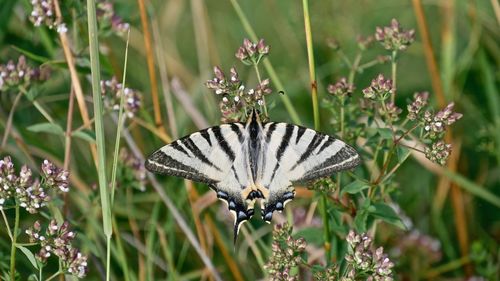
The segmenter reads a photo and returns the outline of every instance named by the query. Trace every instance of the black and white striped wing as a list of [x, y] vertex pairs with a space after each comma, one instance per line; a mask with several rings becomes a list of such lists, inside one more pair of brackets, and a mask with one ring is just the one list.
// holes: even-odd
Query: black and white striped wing
[[146, 167], [149, 171], [161, 174], [176, 176], [207, 184], [216, 191], [218, 198], [226, 202], [230, 211], [235, 217], [235, 232], [238, 231], [240, 223], [250, 218], [253, 214], [253, 206], [248, 206], [243, 193], [252, 185], [245, 154], [247, 147], [244, 143], [248, 140], [243, 123], [232, 123], [213, 127], [199, 131], [166, 145], [152, 154], [146, 161]]
[[274, 210], [283, 210], [285, 203], [294, 198], [294, 189], [292, 184], [303, 183], [331, 175], [332, 173], [353, 168], [361, 162], [360, 157], [355, 149], [342, 141], [322, 133], [304, 127], [283, 123], [265, 123], [263, 130], [264, 144], [264, 164], [260, 173], [259, 183], [269, 191], [264, 206], [263, 219], [270, 221]]

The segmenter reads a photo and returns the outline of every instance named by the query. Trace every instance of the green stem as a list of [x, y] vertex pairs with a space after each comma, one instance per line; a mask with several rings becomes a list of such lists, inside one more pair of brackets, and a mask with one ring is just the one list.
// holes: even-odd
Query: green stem
[[50, 115], [41, 105], [38, 101], [34, 100], [33, 103], [33, 104], [37, 109], [49, 122], [53, 124], [55, 123], [51, 116]]
[[[258, 41], [258, 38], [237, 0], [230, 0], [232, 5], [240, 20], [244, 28], [251, 40]], [[279, 95], [283, 102], [290, 116], [291, 120], [295, 123], [300, 125], [302, 123], [299, 116], [294, 107], [291, 101], [287, 95]], [[270, 78], [279, 90], [285, 90], [283, 83], [282, 83], [272, 65], [268, 59], [263, 62], [266, 70]]]
[[354, 62], [350, 68], [350, 74], [349, 72], [348, 82], [349, 84], [353, 84], [354, 82], [355, 75], [357, 72], [358, 71], [360, 62], [362, 58], [362, 52], [359, 52], [356, 56]]
[[[259, 84], [260, 85], [262, 81], [261, 78], [260, 71], [259, 71], [257, 63], [254, 63], [253, 66], [255, 70]], [[266, 117], [270, 117], [268, 115], [267, 108], [265, 100], [265, 96], [263, 95], [262, 97], [264, 113]]]
[[125, 53], [124, 70], [122, 81], [122, 86], [120, 100], [117, 129], [116, 133], [115, 144], [114, 150], [112, 171], [111, 180], [112, 187], [111, 190], [111, 203], [110, 201], [111, 208], [113, 207], [115, 190], [116, 188], [116, 182], [117, 166], [120, 142], [121, 138], [121, 132], [123, 128], [124, 121], [123, 114], [124, 110], [125, 90], [125, 85], [127, 69], [128, 53], [128, 49], [130, 34], [130, 28], [128, 34], [126, 45]]
[[[315, 69], [315, 64], [313, 48], [312, 43], [312, 34], [309, 11], [309, 5], [308, 0], [303, 0], [302, 3], [303, 7], [304, 23], [306, 39], [307, 50], [309, 71], [309, 75], [311, 86], [311, 93], [313, 108], [314, 124], [315, 130], [320, 130], [320, 121], [318, 101], [316, 76]], [[324, 237], [325, 241], [324, 245], [327, 263], [329, 263], [331, 259], [331, 236], [328, 216], [327, 205], [327, 199], [326, 194], [321, 194], [320, 208], [323, 220], [324, 228]]]
[[319, 206], [323, 222], [324, 227], [323, 232], [324, 238], [325, 240], [324, 245], [326, 257], [326, 263], [329, 264], [331, 259], [331, 237], [329, 221], [328, 217], [327, 204], [327, 198], [325, 194], [322, 194]]
[[396, 82], [397, 64], [397, 51], [393, 51], [392, 54], [391, 58], [392, 68], [392, 76], [393, 90], [391, 96], [391, 101], [393, 104], [395, 100], [396, 90], [397, 89]]
[[19, 225], [19, 206], [16, 201], [15, 210], [15, 221], [14, 230], [12, 234], [10, 261], [10, 280], [15, 280], [15, 264], [16, 248], [16, 244], [17, 236]]
[[100, 195], [103, 223], [103, 231], [106, 238], [106, 281], [110, 281], [110, 275], [111, 267], [110, 265], [112, 228], [110, 199], [106, 171], [106, 155], [104, 135], [103, 104], [100, 88], [100, 70], [99, 53], [98, 34], [96, 14], [95, 0], [87, 0], [87, 13], [88, 23], [89, 45], [91, 67], [92, 89], [94, 109], [97, 153], [97, 167]]
[[6, 225], [7, 233], [11, 240], [11, 241], [13, 240], [12, 233], [10, 227], [8, 223], [8, 221], [3, 209], [0, 209], [0, 211], [4, 220], [4, 221]]
[[22, 92], [19, 92], [16, 96], [13, 103], [8, 116], [7, 122], [5, 127], [4, 134], [1, 145], [1, 148], [4, 148], [6, 144], [12, 125], [13, 116], [19, 102], [22, 95]]
[[302, 0], [303, 7], [304, 21], [306, 40], [308, 60], [309, 71], [309, 75], [311, 86], [311, 94], [313, 107], [314, 125], [315, 129], [319, 131], [320, 125], [320, 121], [318, 101], [317, 92], [317, 85], [315, 69], [315, 64], [313, 48], [312, 43], [312, 33], [310, 21], [309, 9], [308, 4], [308, 0]]
[[60, 271], [59, 271], [55, 273], [45, 280], [45, 281], [49, 281], [53, 279], [64, 272]]

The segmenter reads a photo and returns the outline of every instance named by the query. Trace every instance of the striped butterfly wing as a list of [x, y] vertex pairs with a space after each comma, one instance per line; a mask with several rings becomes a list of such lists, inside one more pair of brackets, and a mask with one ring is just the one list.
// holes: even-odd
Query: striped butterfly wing
[[247, 204], [244, 194], [252, 184], [246, 158], [246, 153], [248, 137], [243, 123], [233, 123], [209, 128], [199, 131], [166, 145], [153, 153], [146, 161], [146, 167], [149, 171], [161, 174], [181, 177], [195, 181], [205, 183], [215, 190], [218, 198], [226, 202], [230, 211], [235, 217], [235, 239], [241, 223], [253, 216], [253, 207]]
[[359, 156], [355, 149], [342, 141], [314, 130], [290, 124], [269, 122], [263, 126], [263, 135], [264, 147], [263, 151], [264, 163], [261, 168], [259, 184], [268, 190], [268, 195], [264, 202], [263, 219], [269, 222], [275, 210], [281, 211], [286, 203], [294, 197], [295, 193], [292, 184], [305, 183], [320, 178], [328, 176], [335, 172], [356, 167], [361, 161]]

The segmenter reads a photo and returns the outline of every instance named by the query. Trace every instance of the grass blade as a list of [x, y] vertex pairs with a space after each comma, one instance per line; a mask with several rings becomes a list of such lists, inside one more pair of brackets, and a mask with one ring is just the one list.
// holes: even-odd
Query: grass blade
[[104, 127], [103, 118], [104, 114], [103, 109], [103, 104], [100, 87], [100, 65], [99, 60], [98, 31], [95, 4], [95, 0], [87, 0], [87, 11], [89, 39], [90, 58], [91, 64], [92, 91], [93, 97], [95, 124], [96, 141], [97, 149], [97, 168], [100, 194], [103, 222], [103, 230], [104, 234], [107, 239], [106, 276], [106, 280], [110, 281], [110, 252], [112, 231], [111, 212], [106, 174], [106, 157], [105, 150]]

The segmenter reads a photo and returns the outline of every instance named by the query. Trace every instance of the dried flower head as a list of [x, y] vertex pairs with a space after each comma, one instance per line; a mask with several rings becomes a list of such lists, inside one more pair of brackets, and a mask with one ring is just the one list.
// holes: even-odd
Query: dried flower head
[[445, 165], [447, 160], [451, 153], [452, 145], [450, 144], [446, 144], [443, 140], [442, 142], [441, 140], [434, 143], [429, 147], [425, 147], [425, 150], [424, 150], [426, 158], [427, 158], [433, 162], [434, 162], [441, 165]]
[[51, 220], [43, 233], [40, 222], [36, 221], [34, 225], [26, 230], [25, 232], [28, 236], [31, 243], [36, 243], [40, 245], [41, 249], [36, 255], [36, 257], [41, 263], [46, 263], [48, 258], [54, 255], [58, 257], [61, 263], [63, 270], [79, 278], [85, 277], [87, 270], [87, 256], [83, 255], [78, 249], [73, 247], [72, 242], [76, 235], [75, 232], [69, 229], [69, 222], [66, 221], [60, 225], [57, 224], [56, 220]]
[[100, 28], [106, 31], [110, 29], [116, 33], [120, 34], [124, 34], [128, 31], [130, 27], [129, 23], [124, 22], [121, 17], [116, 14], [114, 8], [113, 3], [108, 1], [100, 0], [96, 2], [96, 12], [100, 26]]
[[388, 102], [383, 106], [378, 108], [379, 112], [380, 115], [384, 117], [385, 121], [392, 122], [399, 120], [399, 116], [403, 110], [398, 107], [392, 102]]
[[375, 34], [375, 39], [380, 42], [385, 49], [390, 50], [396, 51], [400, 50], [401, 51], [406, 50], [409, 45], [414, 42], [415, 36], [415, 32], [413, 29], [409, 30], [403, 30], [400, 26], [399, 22], [395, 19], [392, 19], [390, 26], [381, 27], [377, 27]]
[[47, 190], [56, 188], [60, 191], [64, 192], [68, 191], [68, 182], [69, 172], [58, 168], [46, 160], [42, 165], [42, 183], [37, 179], [33, 179], [32, 171], [27, 166], [23, 166], [18, 176], [15, 173], [14, 166], [9, 155], [0, 161], [0, 207], [1, 209], [7, 200], [11, 200], [16, 202], [23, 208], [30, 213], [35, 213], [50, 200]]
[[362, 37], [364, 36], [358, 36], [357, 39], [358, 46], [360, 49], [361, 50], [365, 50], [369, 48], [373, 45], [374, 39], [374, 37], [372, 36]]
[[453, 112], [454, 103], [450, 103], [442, 110], [433, 115], [430, 111], [426, 111], [422, 117], [422, 121], [426, 134], [430, 139], [434, 140], [438, 139], [442, 137], [446, 128], [445, 125], [451, 125], [461, 118], [463, 114], [459, 113]]
[[256, 43], [251, 42], [249, 39], [245, 38], [243, 42], [243, 45], [239, 47], [235, 55], [240, 61], [247, 65], [255, 65], [259, 63], [262, 58], [269, 54], [270, 46], [265, 44], [264, 39], [261, 39]]
[[418, 92], [414, 94], [414, 99], [411, 104], [408, 105], [408, 114], [407, 118], [410, 120], [416, 120], [420, 115], [424, 107], [427, 106], [428, 102], [429, 93], [427, 92]]
[[292, 227], [287, 224], [282, 225], [276, 225], [273, 233], [272, 254], [268, 261], [263, 267], [268, 270], [270, 276], [270, 280], [299, 280], [299, 276], [291, 273], [293, 268], [297, 267], [303, 263], [301, 255], [305, 250], [306, 244], [305, 240], [303, 238], [295, 239], [291, 237]]
[[387, 99], [392, 93], [394, 91], [393, 86], [393, 81], [389, 79], [385, 79], [385, 77], [381, 74], [379, 74], [376, 78], [372, 80], [370, 86], [362, 90], [364, 97], [364, 98], [369, 99], [383, 101]]
[[101, 93], [104, 100], [104, 105], [110, 110], [119, 111], [120, 103], [122, 91], [124, 95], [124, 112], [128, 118], [133, 118], [140, 108], [142, 103], [142, 95], [139, 91], [132, 89], [128, 88], [122, 89], [123, 88], [122, 84], [118, 82], [117, 78], [114, 76], [109, 80], [105, 80], [101, 81]]
[[214, 69], [214, 78], [206, 82], [207, 88], [213, 90], [216, 95], [222, 96], [220, 104], [220, 110], [222, 114], [222, 122], [237, 122], [244, 118], [247, 114], [246, 109], [254, 108], [264, 105], [264, 97], [272, 93], [272, 89], [270, 87], [270, 79], [264, 79], [254, 88], [249, 89], [245, 91], [245, 87], [240, 80], [237, 70], [233, 67], [230, 70], [230, 75], [229, 80], [221, 69], [216, 66]]
[[69, 172], [66, 170], [57, 167], [52, 163], [47, 160], [44, 160], [41, 166], [42, 175], [45, 181], [44, 182], [45, 185], [50, 188], [57, 188], [63, 192], [69, 192]]
[[329, 84], [327, 89], [329, 93], [340, 98], [344, 98], [346, 96], [351, 95], [355, 88], [356, 87], [352, 84], [348, 83], [346, 78], [342, 77], [334, 84]]
[[242, 91], [245, 87], [241, 88], [242, 84], [243, 83], [239, 80], [239, 76], [237, 71], [233, 66], [230, 70], [230, 76], [228, 80], [220, 67], [216, 66], [214, 68], [214, 73], [215, 77], [211, 80], [209, 80], [205, 83], [208, 89], [214, 90], [215, 94], [220, 95], [234, 95], [240, 91]]
[[61, 22], [56, 16], [54, 2], [53, 0], [31, 0], [31, 4], [33, 8], [29, 17], [30, 21], [37, 27], [41, 26], [42, 24], [46, 26], [51, 29], [55, 28], [58, 33], [63, 33], [67, 32], [67, 28], [65, 23]]
[[382, 246], [373, 251], [372, 239], [364, 233], [360, 235], [351, 230], [347, 235], [346, 240], [348, 244], [348, 254], [346, 254], [345, 259], [350, 267], [349, 275], [354, 279], [351, 280], [358, 280], [357, 278], [363, 277], [367, 280], [392, 280], [392, 269], [394, 265], [383, 251]]
[[16, 64], [12, 59], [6, 64], [0, 64], [0, 92], [11, 90], [18, 90], [19, 87], [27, 88], [29, 84], [33, 81], [37, 81], [46, 79], [46, 72], [39, 68], [32, 67], [27, 64], [24, 56], [20, 56]]

